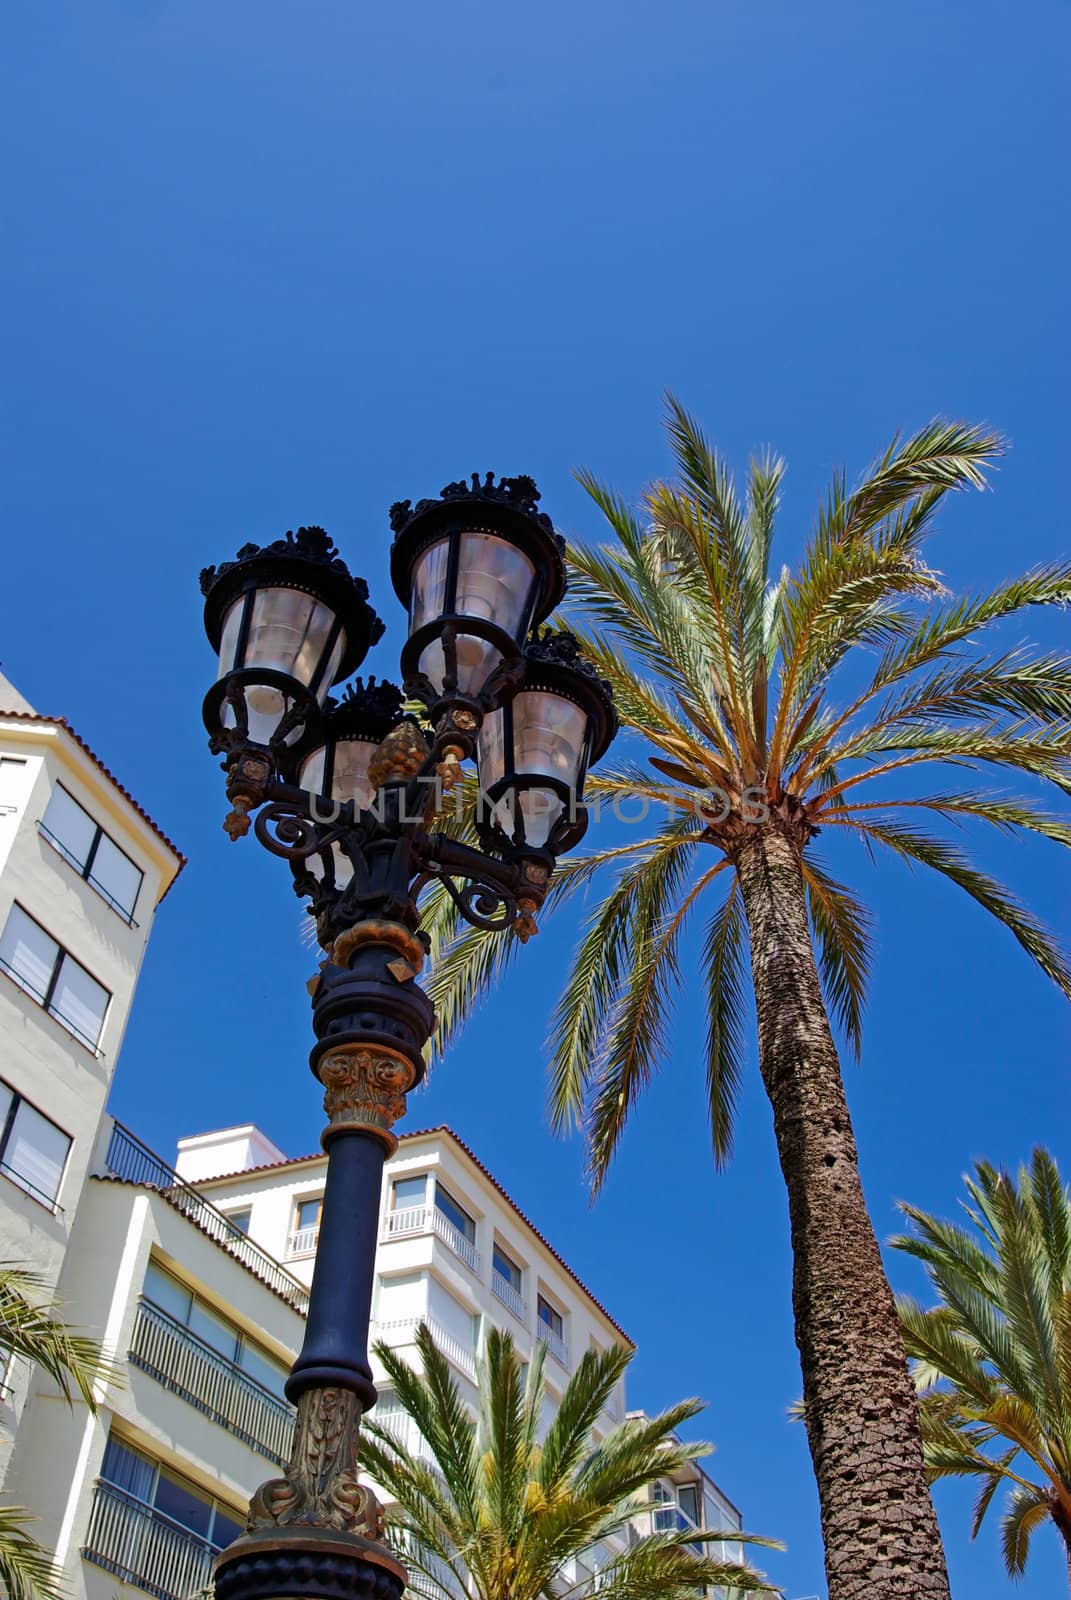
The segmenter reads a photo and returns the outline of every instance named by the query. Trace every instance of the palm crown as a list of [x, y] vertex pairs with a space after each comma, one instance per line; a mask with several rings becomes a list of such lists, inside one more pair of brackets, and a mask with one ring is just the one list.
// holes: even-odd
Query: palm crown
[[[404, 1448], [389, 1419], [377, 1424], [374, 1413], [363, 1425], [362, 1465], [393, 1502], [386, 1518], [410, 1571], [410, 1591], [426, 1600], [577, 1600], [595, 1586], [601, 1600], [695, 1600], [705, 1586], [737, 1585], [748, 1594], [770, 1588], [750, 1566], [715, 1553], [697, 1553], [695, 1530], [629, 1536], [639, 1501], [655, 1481], [709, 1451], [709, 1445], [680, 1442], [673, 1430], [702, 1409], [699, 1401], [685, 1400], [654, 1419], [627, 1419], [596, 1446], [591, 1432], [632, 1356], [624, 1346], [586, 1354], [576, 1366], [549, 1426], [542, 1430], [544, 1348], [537, 1343], [526, 1376], [509, 1335], [492, 1328], [481, 1364], [479, 1414], [473, 1418], [427, 1328], [416, 1333], [422, 1374], [382, 1342], [375, 1349], [404, 1410], [420, 1430], [422, 1450]], [[568, 1579], [569, 1563], [603, 1545], [606, 1557], [596, 1582]], [[706, 1540], [773, 1544], [743, 1533], [714, 1531]]]
[[[670, 398], [667, 423], [678, 479], [652, 486], [638, 512], [586, 473], [580, 479], [610, 526], [608, 545], [570, 548], [571, 627], [613, 691], [623, 723], [646, 743], [654, 773], [635, 763], [592, 775], [588, 791], [597, 803], [633, 795], [667, 811], [661, 827], [558, 866], [551, 904], [605, 872], [611, 885], [587, 922], [552, 1033], [551, 1106], [554, 1123], [586, 1122], [594, 1180], [601, 1181], [632, 1105], [665, 1050], [671, 999], [682, 978], [681, 937], [697, 904], [727, 885], [704, 924], [700, 953], [708, 1017], [707, 1072], [713, 1143], [719, 1162], [729, 1155], [743, 1044], [747, 922], [734, 861], [754, 822], [771, 815], [799, 848], [815, 947], [828, 1003], [857, 1054], [871, 957], [869, 914], [852, 890], [832, 877], [811, 846], [822, 827], [945, 875], [1006, 927], [1041, 968], [1071, 996], [1071, 973], [1055, 941], [1026, 906], [929, 826], [933, 820], [966, 818], [1071, 844], [1071, 830], [1030, 796], [1012, 799], [949, 781], [949, 768], [1023, 773], [1067, 790], [1071, 781], [1071, 657], [1024, 649], [985, 651], [982, 634], [1027, 607], [1071, 601], [1071, 563], [1045, 566], [978, 596], [952, 599], [922, 556], [945, 495], [984, 482], [984, 469], [1003, 448], [998, 434], [942, 420], [891, 444], [854, 491], [835, 475], [798, 567], [773, 569], [775, 523], [784, 465], [770, 454], [752, 461], [742, 497], [727, 467], [686, 412]], [[431, 988], [445, 1042], [511, 954], [512, 941], [472, 932], [453, 939], [448, 906], [439, 905], [429, 920], [439, 959]], [[894, 774], [927, 776], [932, 782], [905, 796]]]
[[899, 1306], [908, 1353], [915, 1359], [927, 1465], [932, 1477], [967, 1476], [981, 1480], [971, 1532], [976, 1535], [997, 1490], [1004, 1484], [1010, 1489], [1001, 1531], [1004, 1561], [1010, 1576], [1022, 1575], [1033, 1532], [1050, 1518], [1061, 1533], [1071, 1566], [1071, 1199], [1050, 1154], [1037, 1148], [1030, 1167], [1020, 1169], [1018, 1180], [981, 1162], [967, 1184], [969, 1229], [943, 1221], [906, 1204], [902, 1207], [913, 1230], [892, 1242], [924, 1263], [940, 1303], [928, 1311], [906, 1297]]

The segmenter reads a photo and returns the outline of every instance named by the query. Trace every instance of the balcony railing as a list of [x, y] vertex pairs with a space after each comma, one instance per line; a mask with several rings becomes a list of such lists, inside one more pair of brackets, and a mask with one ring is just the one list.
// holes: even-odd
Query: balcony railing
[[565, 1343], [562, 1337], [540, 1320], [536, 1330], [536, 1336], [538, 1340], [546, 1345], [550, 1353], [563, 1367], [568, 1368], [568, 1357]]
[[386, 1236], [391, 1239], [414, 1235], [430, 1231], [439, 1236], [476, 1276], [481, 1275], [481, 1257], [473, 1242], [454, 1225], [439, 1208], [433, 1205], [424, 1205], [387, 1212], [385, 1224]]
[[475, 1353], [471, 1347], [467, 1347], [452, 1335], [434, 1318], [408, 1318], [377, 1322], [374, 1326], [374, 1336], [392, 1347], [414, 1343], [416, 1330], [422, 1322], [427, 1324], [435, 1344], [443, 1354], [450, 1361], [472, 1381], [476, 1379]]
[[295, 1411], [147, 1299], [138, 1304], [130, 1361], [146, 1372], [270, 1460], [284, 1466], [289, 1458]]
[[318, 1225], [313, 1225], [306, 1227], [293, 1229], [289, 1234], [287, 1248], [287, 1254], [289, 1258], [305, 1256], [315, 1254], [319, 1229]]
[[508, 1279], [496, 1270], [492, 1270], [491, 1280], [492, 1292], [522, 1323], [526, 1323], [526, 1309], [522, 1295]]
[[125, 1582], [131, 1583], [161, 1600], [189, 1600], [209, 1585], [216, 1548], [114, 1485], [101, 1482], [96, 1486], [83, 1557]]
[[257, 1245], [235, 1224], [119, 1123], [114, 1123], [105, 1164], [112, 1175], [131, 1183], [155, 1189], [213, 1239], [249, 1268], [294, 1308], [304, 1314], [308, 1309], [309, 1291], [271, 1256]]

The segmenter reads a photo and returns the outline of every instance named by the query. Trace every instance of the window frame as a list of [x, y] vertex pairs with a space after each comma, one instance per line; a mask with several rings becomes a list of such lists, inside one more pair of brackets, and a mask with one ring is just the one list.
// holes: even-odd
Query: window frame
[[[12, 1184], [53, 1215], [60, 1215], [63, 1209], [57, 1200], [63, 1186], [74, 1140], [63, 1128], [5, 1080], [0, 1080], [0, 1086], [9, 1090], [11, 1101], [0, 1123], [0, 1173]], [[49, 1197], [28, 1178], [15, 1172], [5, 1158], [18, 1110], [22, 1105], [26, 1105], [67, 1140], [67, 1146], [58, 1177], [54, 1196]]]
[[[388, 1212], [392, 1213], [428, 1208], [428, 1181], [431, 1176], [430, 1170], [419, 1173], [403, 1174], [392, 1177], [390, 1190]], [[397, 1202], [397, 1193], [400, 1184], [423, 1182], [423, 1194], [420, 1200], [408, 1200], [400, 1206]]]
[[[138, 928], [134, 914], [144, 886], [145, 872], [65, 785], [57, 780], [49, 797], [49, 804], [56, 789], [61, 790], [68, 800], [86, 816], [94, 830], [84, 863], [80, 862], [74, 852], [50, 829], [43, 816], [37, 821], [38, 830], [47, 842], [61, 857], [130, 928]], [[130, 863], [138, 875], [138, 882], [129, 911], [93, 876], [92, 870], [103, 837]]]
[[[0, 957], [0, 971], [86, 1050], [99, 1059], [103, 1054], [100, 1044], [115, 995], [87, 967], [17, 900], [13, 900], [0, 933], [0, 939], [9, 927], [12, 912], [16, 909], [55, 946], [56, 951], [45, 993], [40, 996], [30, 983], [4, 960]], [[65, 961], [69, 961], [93, 982], [106, 997], [96, 1040], [92, 1042], [73, 1021], [57, 1008], [53, 1008], [53, 999]]]
[[28, 765], [28, 758], [4, 753], [0, 757], [0, 816], [17, 814], [18, 806], [13, 802], [3, 800], [3, 774], [2, 770], [5, 765], [12, 767], [20, 766], [24, 768]]
[[[322, 1191], [318, 1193], [295, 1196], [294, 1202], [293, 1219], [291, 1232], [301, 1231], [314, 1227], [318, 1232], [322, 1222], [324, 1194]], [[311, 1223], [304, 1223], [300, 1220], [302, 1207], [314, 1203], [318, 1206], [315, 1222]]]

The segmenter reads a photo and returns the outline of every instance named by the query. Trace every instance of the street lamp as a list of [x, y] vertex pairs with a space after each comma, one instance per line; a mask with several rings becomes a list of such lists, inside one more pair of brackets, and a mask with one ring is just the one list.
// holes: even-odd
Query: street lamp
[[[389, 683], [357, 680], [335, 700], [327, 691], [354, 672], [383, 631], [363, 581], [352, 577], [323, 529], [303, 528], [263, 548], [245, 545], [234, 561], [202, 571], [206, 632], [219, 657], [218, 677], [203, 702], [211, 749], [224, 756], [231, 839], [249, 832], [290, 864], [296, 892], [309, 901], [325, 956], [312, 987], [314, 1044], [309, 1064], [325, 1090], [327, 1176], [304, 1342], [285, 1389], [297, 1408], [293, 1453], [283, 1475], [262, 1485], [251, 1501], [247, 1534], [222, 1552], [215, 1567], [216, 1600], [401, 1600], [406, 1571], [384, 1545], [381, 1507], [358, 1478], [359, 1423], [376, 1398], [367, 1351], [382, 1171], [408, 1091], [423, 1075], [423, 1051], [436, 1022], [432, 1004], [417, 982], [427, 950], [419, 896], [438, 881], [471, 926], [530, 937], [557, 858], [584, 834], [583, 778], [617, 731], [609, 691], [564, 631], [537, 631], [565, 592], [563, 549], [530, 478], [494, 479], [449, 484], [438, 499], [391, 507], [393, 585], [409, 612], [409, 637], [401, 656], [405, 695]], [[431, 826], [445, 791], [466, 799], [461, 762], [476, 758], [480, 788], [469, 816], [479, 847]]]

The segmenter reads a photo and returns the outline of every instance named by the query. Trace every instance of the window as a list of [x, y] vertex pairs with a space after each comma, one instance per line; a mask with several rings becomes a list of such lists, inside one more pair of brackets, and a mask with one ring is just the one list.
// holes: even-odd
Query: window
[[447, 1190], [437, 1181], [435, 1189], [435, 1206], [457, 1230], [465, 1238], [471, 1242], [475, 1240], [475, 1221], [453, 1198]]
[[492, 1258], [493, 1270], [515, 1290], [519, 1293], [521, 1289], [522, 1279], [522, 1269], [505, 1251], [499, 1244], [495, 1241]]
[[397, 1179], [392, 1183], [391, 1200], [391, 1209], [397, 1211], [423, 1206], [426, 1198], [427, 1176], [423, 1174], [415, 1177]]
[[0, 1172], [41, 1203], [54, 1210], [71, 1142], [67, 1134], [5, 1084], [0, 1085]]
[[537, 1299], [537, 1313], [539, 1321], [553, 1334], [561, 1341], [564, 1329], [563, 1317], [541, 1294]]
[[299, 1200], [296, 1205], [295, 1216], [295, 1226], [296, 1230], [313, 1229], [318, 1229], [321, 1215], [323, 1195]]
[[218, 1552], [246, 1532], [238, 1514], [195, 1487], [182, 1477], [110, 1436], [107, 1443], [101, 1469], [101, 1480], [203, 1540]]
[[150, 1261], [144, 1281], [144, 1296], [156, 1307], [232, 1365], [246, 1374], [276, 1398], [283, 1399], [287, 1370], [205, 1302], [169, 1273]]
[[143, 879], [141, 870], [65, 789], [57, 783], [53, 790], [40, 827], [46, 838], [119, 915], [131, 923]]
[[0, 942], [0, 968], [88, 1049], [96, 1052], [111, 995], [105, 988], [16, 903], [12, 905]]
[[23, 780], [27, 764], [25, 759], [5, 756], [0, 758], [0, 814], [16, 810], [18, 796], [22, 793]]
[[235, 1211], [225, 1213], [228, 1221], [236, 1228], [244, 1234], [248, 1234], [251, 1220], [251, 1208], [246, 1208]]

